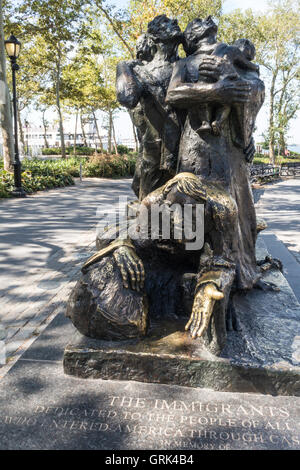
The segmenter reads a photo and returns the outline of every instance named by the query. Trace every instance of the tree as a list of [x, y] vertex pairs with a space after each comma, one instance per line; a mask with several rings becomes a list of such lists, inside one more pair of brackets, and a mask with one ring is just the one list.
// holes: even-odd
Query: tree
[[76, 114], [74, 138], [74, 147], [76, 140], [78, 115], [80, 118], [84, 137], [84, 123], [94, 121], [94, 123], [100, 144], [101, 151], [104, 151], [96, 115], [97, 110], [101, 109], [103, 99], [106, 99], [106, 93], [104, 81], [102, 74], [103, 65], [102, 64], [102, 56], [103, 50], [101, 36], [101, 32], [90, 27], [86, 34], [86, 38], [77, 49], [76, 54], [63, 71], [62, 76], [62, 81], [64, 92], [64, 106], [70, 111]]
[[58, 114], [61, 145], [62, 157], [66, 157], [64, 137], [63, 118], [61, 102], [62, 94], [62, 71], [68, 60], [68, 54], [73, 48], [76, 40], [80, 39], [81, 32], [81, 18], [82, 8], [85, 2], [82, 0], [42, 0], [36, 1], [24, 0], [20, 7], [17, 7], [19, 14], [19, 22], [24, 24], [24, 32], [29, 33], [35, 38], [33, 40], [35, 53], [32, 57], [32, 66], [38, 75], [43, 78], [40, 90], [45, 96], [44, 102], [55, 105]]
[[299, 83], [299, 76], [290, 80], [290, 73], [292, 69], [291, 67], [287, 72], [283, 70], [281, 80], [282, 86], [280, 91], [275, 95], [274, 114], [275, 115], [274, 122], [274, 133], [277, 138], [280, 150], [280, 154], [283, 156], [286, 148], [286, 138], [290, 125], [292, 119], [296, 117], [296, 115], [300, 108], [300, 96]]
[[95, 112], [100, 111], [105, 112], [107, 119], [108, 141], [108, 151], [111, 152], [113, 146], [117, 154], [117, 146], [114, 125], [114, 118], [120, 106], [116, 99], [115, 82], [115, 72], [117, 63], [120, 59], [119, 51], [114, 42], [108, 34], [100, 18], [98, 19], [94, 14], [84, 26], [85, 32], [85, 38], [79, 46], [73, 59], [64, 70], [63, 77], [63, 83], [67, 99], [64, 102], [69, 106], [74, 107], [76, 111], [86, 116], [89, 121], [94, 120], [96, 130], [102, 151], [103, 147]]
[[9, 171], [13, 171], [14, 153], [14, 140], [12, 120], [11, 104], [11, 100], [9, 90], [7, 85], [6, 76], [6, 54], [4, 44], [3, 12], [3, 2], [4, 1], [0, 0], [0, 80], [3, 84], [3, 97], [4, 99], [2, 103], [0, 103], [0, 111], [1, 125], [3, 140], [3, 150], [4, 166], [5, 170]]
[[221, 14], [223, 0], [195, 0], [191, 2], [190, 0], [131, 0], [129, 9], [130, 19], [130, 33], [129, 33], [134, 40], [147, 29], [147, 23], [152, 20], [155, 16], [163, 13], [172, 18], [177, 18], [181, 28], [183, 31], [189, 22], [196, 18], [204, 18], [211, 15], [218, 19]]
[[282, 146], [285, 145], [285, 137], [290, 123], [299, 108], [297, 94], [299, 97], [299, 89], [298, 85], [300, 76], [299, 61], [299, 7], [294, 0], [278, 0], [269, 7], [265, 14], [254, 14], [251, 9], [242, 12], [238, 10], [228, 15], [221, 16], [220, 25], [220, 37], [228, 42], [232, 42], [241, 37], [247, 37], [255, 44], [257, 52], [257, 62], [263, 66], [263, 74], [267, 84], [268, 93], [267, 98], [269, 110], [269, 117], [268, 130], [270, 162], [275, 164], [275, 151], [276, 141], [280, 138]]

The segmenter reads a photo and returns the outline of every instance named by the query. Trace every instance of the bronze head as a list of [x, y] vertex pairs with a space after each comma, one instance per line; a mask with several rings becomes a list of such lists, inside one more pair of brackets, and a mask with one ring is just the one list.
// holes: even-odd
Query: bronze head
[[171, 19], [167, 17], [168, 16], [164, 15], [159, 15], [152, 20], [152, 21], [148, 23], [148, 28], [147, 32], [148, 34], [154, 42], [168, 42], [176, 40], [179, 42], [182, 37], [182, 33], [176, 19]]
[[204, 20], [198, 18], [190, 22], [187, 26], [183, 34], [184, 39], [183, 44], [184, 49], [187, 55], [189, 55], [195, 52], [199, 44], [205, 38], [210, 37], [215, 38], [218, 30], [218, 28], [216, 24], [213, 20], [211, 16], [209, 16]]

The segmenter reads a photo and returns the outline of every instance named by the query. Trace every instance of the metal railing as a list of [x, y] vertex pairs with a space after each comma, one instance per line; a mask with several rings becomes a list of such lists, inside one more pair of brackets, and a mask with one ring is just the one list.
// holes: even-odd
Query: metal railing
[[300, 176], [300, 162], [295, 162], [297, 163], [286, 163], [281, 165], [280, 170], [280, 175], [283, 176]]
[[261, 179], [266, 179], [274, 177], [295, 177], [300, 176], [300, 161], [295, 163], [286, 163], [279, 165], [275, 166], [270, 164], [253, 164], [250, 169], [251, 180], [254, 181], [258, 178]]

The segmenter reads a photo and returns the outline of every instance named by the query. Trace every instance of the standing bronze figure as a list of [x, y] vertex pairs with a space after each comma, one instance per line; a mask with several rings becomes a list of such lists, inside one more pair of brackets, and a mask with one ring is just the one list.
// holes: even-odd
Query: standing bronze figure
[[[186, 334], [202, 344], [203, 348], [216, 355], [220, 354], [226, 342], [227, 328], [238, 328], [239, 323], [232, 305], [232, 297], [235, 292], [251, 289], [260, 279], [261, 268], [256, 265], [255, 248], [258, 229], [249, 178], [248, 165], [254, 154], [253, 130], [257, 114], [264, 101], [264, 85], [259, 76], [259, 67], [253, 63], [255, 46], [244, 38], [230, 45], [216, 41], [217, 27], [211, 17], [193, 20], [182, 34], [176, 21], [161, 15], [150, 22], [146, 33], [138, 40], [136, 60], [120, 63], [117, 68], [117, 96], [120, 103], [129, 109], [138, 131], [140, 146], [133, 188], [140, 202], [133, 228], [122, 237], [123, 228], [119, 227], [118, 236], [101, 242], [101, 249], [84, 264], [82, 277], [74, 288], [68, 304], [67, 314], [81, 333], [89, 337], [107, 340], [138, 340], [147, 335], [153, 322], [157, 325], [180, 318], [184, 319]], [[187, 248], [191, 239], [183, 231], [179, 237], [177, 228], [188, 221], [194, 227], [199, 206], [203, 207], [203, 243], [193, 249]], [[153, 221], [150, 217], [144, 224], [141, 215], [157, 207], [170, 213], [170, 236], [166, 237], [161, 227], [153, 238]], [[187, 57], [179, 59], [178, 53], [179, 44], [183, 45]], [[185, 211], [186, 206], [191, 207], [190, 217]]]

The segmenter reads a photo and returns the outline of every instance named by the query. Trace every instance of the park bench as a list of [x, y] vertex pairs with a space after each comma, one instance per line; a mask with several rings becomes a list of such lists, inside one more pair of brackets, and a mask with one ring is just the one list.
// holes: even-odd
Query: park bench
[[252, 165], [250, 169], [251, 182], [255, 182], [260, 181], [265, 182], [280, 177], [296, 177], [300, 176], [300, 161], [295, 163], [283, 163], [285, 164], [274, 166], [276, 165], [266, 164]]

